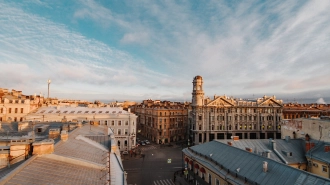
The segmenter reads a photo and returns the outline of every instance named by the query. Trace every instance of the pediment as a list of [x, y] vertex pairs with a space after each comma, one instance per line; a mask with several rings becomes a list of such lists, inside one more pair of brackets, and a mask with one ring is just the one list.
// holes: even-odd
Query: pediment
[[268, 99], [259, 104], [259, 106], [263, 106], [276, 107], [282, 107], [283, 105], [279, 103], [275, 100], [271, 98]]
[[214, 106], [223, 107], [227, 107], [234, 106], [234, 104], [224, 98], [220, 97], [219, 97], [214, 100], [208, 103], [207, 106]]

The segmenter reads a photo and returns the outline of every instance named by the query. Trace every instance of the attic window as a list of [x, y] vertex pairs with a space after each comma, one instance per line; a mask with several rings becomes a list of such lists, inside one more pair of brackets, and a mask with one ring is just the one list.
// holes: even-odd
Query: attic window
[[107, 113], [109, 113], [109, 111], [104, 112]]
[[69, 111], [65, 111], [62, 113], [67, 113]]
[[79, 111], [76, 113], [81, 113], [83, 111]]
[[90, 112], [93, 113], [95, 113], [95, 111]]
[[88, 113], [90, 111], [85, 111], [85, 113]]
[[72, 111], [69, 113], [74, 113], [76, 111]]
[[54, 111], [50, 111], [47, 113], [52, 113]]
[[56, 111], [56, 113], [60, 113], [60, 111]]
[[100, 113], [102, 113], [102, 111], [97, 112]]
[[112, 113], [116, 113], [116, 111], [112, 111]]

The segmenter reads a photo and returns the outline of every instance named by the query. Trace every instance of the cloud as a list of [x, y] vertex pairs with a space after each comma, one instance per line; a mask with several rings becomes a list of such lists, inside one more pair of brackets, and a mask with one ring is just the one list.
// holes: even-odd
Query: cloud
[[[86, 20], [94, 22], [90, 26], [96, 33], [102, 35], [96, 38], [89, 38], [85, 32], [79, 34], [79, 29], [72, 29], [70, 24], [61, 24], [23, 10], [14, 3], [1, 3], [0, 20], [0, 58], [2, 63], [28, 64], [26, 69], [35, 75], [56, 78], [61, 84], [72, 83], [83, 85], [102, 91], [109, 91], [115, 89], [134, 91], [139, 94], [149, 93], [157, 97], [164, 96], [183, 97], [192, 87], [191, 80], [196, 75], [203, 75], [206, 94], [228, 94], [264, 92], [283, 93], [325, 89], [329, 89], [328, 75], [330, 52], [330, 24], [329, 1], [255, 1], [251, 2], [225, 1], [194, 2], [186, 1], [138, 1], [105, 3], [100, 1], [83, 0], [71, 8], [75, 11], [69, 13], [80, 27]], [[102, 40], [103, 35], [112, 38]], [[103, 89], [97, 85], [109, 87]]]

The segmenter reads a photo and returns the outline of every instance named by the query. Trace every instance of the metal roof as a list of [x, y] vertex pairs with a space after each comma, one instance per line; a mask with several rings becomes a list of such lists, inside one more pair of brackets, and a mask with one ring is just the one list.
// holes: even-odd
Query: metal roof
[[[233, 184], [244, 184], [246, 179], [248, 184], [279, 184], [283, 185], [287, 184], [290, 185], [295, 184], [299, 185], [312, 184], [326, 184], [330, 185], [330, 180], [310, 173], [302, 170], [297, 169], [276, 161], [251, 152], [246, 151], [217, 141], [212, 141], [203, 144], [183, 149], [184, 153], [195, 160], [206, 168], [214, 172], [224, 178], [228, 180]], [[263, 163], [264, 161], [268, 163], [268, 171], [263, 173]]]
[[[271, 140], [276, 143], [276, 149], [281, 156], [289, 163], [287, 164], [295, 164], [301, 162], [303, 163], [307, 161], [305, 157], [304, 144], [305, 141], [301, 139], [291, 139], [287, 140], [283, 139], [274, 139], [276, 140]], [[252, 139], [254, 140], [246, 139], [241, 139], [236, 141], [230, 140], [216, 140], [225, 144], [229, 143], [227, 142], [231, 142], [233, 146], [239, 148], [243, 150], [246, 150], [246, 148], [251, 148], [253, 153], [259, 154], [260, 155], [267, 150], [271, 151], [270, 154], [270, 158], [274, 160], [279, 162], [283, 162], [279, 156], [273, 151], [272, 146], [270, 143], [271, 139]], [[291, 152], [292, 156], [288, 156], [285, 152]]]
[[[326, 152], [325, 150], [325, 146], [330, 146], [330, 143], [321, 142], [317, 142], [315, 147], [310, 150], [306, 153], [306, 157], [314, 159], [325, 162], [326, 163], [330, 163], [330, 151]], [[313, 140], [316, 142], [318, 141]]]

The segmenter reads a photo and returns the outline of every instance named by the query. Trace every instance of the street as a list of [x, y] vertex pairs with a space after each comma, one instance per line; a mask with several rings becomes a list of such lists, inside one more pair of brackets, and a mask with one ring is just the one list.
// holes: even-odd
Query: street
[[129, 185], [174, 185], [173, 179], [175, 171], [182, 169], [182, 150], [181, 146], [177, 146], [175, 145], [170, 147], [153, 144], [139, 147], [145, 155], [144, 159], [140, 156], [135, 157], [131, 157], [127, 155], [123, 157], [123, 163], [125, 171], [128, 173], [127, 177], [127, 181]]

